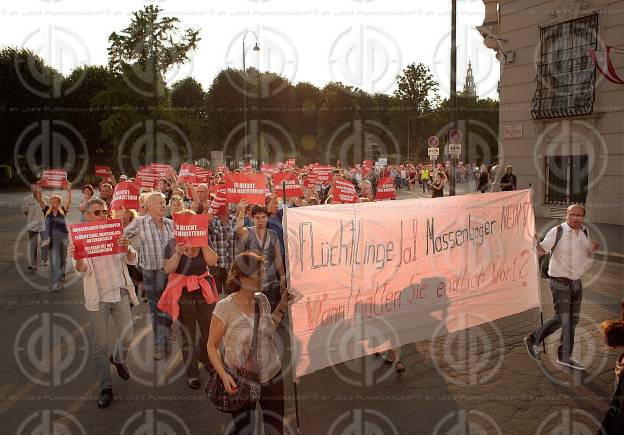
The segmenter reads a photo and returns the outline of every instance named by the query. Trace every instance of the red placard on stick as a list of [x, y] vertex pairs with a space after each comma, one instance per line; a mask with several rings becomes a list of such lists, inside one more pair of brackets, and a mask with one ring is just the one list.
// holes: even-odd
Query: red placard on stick
[[392, 199], [396, 199], [396, 191], [392, 177], [381, 177], [378, 181], [375, 198], [377, 200]]
[[116, 184], [111, 203], [111, 209], [116, 210], [124, 208], [139, 210], [139, 188], [135, 183], [126, 181]]
[[74, 224], [68, 225], [74, 250], [74, 259], [80, 259], [117, 254], [126, 252], [125, 248], [118, 245], [117, 241], [122, 235], [123, 228], [121, 219], [116, 219], [112, 220], [107, 220]]
[[338, 178], [334, 180], [332, 204], [345, 203], [356, 203], [358, 199], [355, 187], [350, 181], [348, 181]]
[[229, 203], [234, 203], [238, 204], [244, 198], [249, 204], [264, 204], [266, 180], [264, 174], [225, 173], [227, 199]]
[[284, 193], [282, 192], [284, 191], [283, 187], [285, 182], [285, 197], [297, 197], [303, 195], [303, 189], [302, 189], [296, 174], [291, 172], [284, 172], [273, 175], [273, 182], [276, 194], [281, 197]]
[[209, 216], [204, 214], [197, 215], [191, 214], [173, 214], [174, 234], [176, 240], [176, 244], [183, 244], [187, 247], [203, 247], [208, 246], [208, 236]]
[[66, 186], [67, 182], [67, 172], [63, 170], [53, 169], [43, 170], [41, 180], [40, 186], [48, 188], [62, 188]]

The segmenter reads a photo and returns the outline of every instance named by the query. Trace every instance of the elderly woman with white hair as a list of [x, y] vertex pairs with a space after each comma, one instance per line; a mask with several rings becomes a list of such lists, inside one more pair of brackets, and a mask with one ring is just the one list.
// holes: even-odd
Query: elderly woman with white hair
[[372, 184], [367, 180], [363, 180], [359, 185], [360, 189], [359, 202], [364, 202], [373, 201], [374, 197], [372, 191]]

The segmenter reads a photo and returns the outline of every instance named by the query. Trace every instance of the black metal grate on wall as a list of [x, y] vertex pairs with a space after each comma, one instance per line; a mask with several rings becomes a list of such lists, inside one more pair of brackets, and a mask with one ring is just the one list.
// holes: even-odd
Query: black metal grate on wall
[[539, 119], [592, 114], [594, 98], [595, 68], [587, 50], [589, 48], [597, 49], [598, 13], [587, 16], [540, 28], [540, 58], [537, 68], [536, 82], [537, 86], [532, 102], [531, 114], [533, 119]]
[[546, 188], [545, 203], [553, 205], [566, 206], [573, 203], [579, 203], [584, 204], [587, 198], [589, 169], [588, 164], [588, 156], [584, 155], [580, 156], [552, 156], [546, 157]]

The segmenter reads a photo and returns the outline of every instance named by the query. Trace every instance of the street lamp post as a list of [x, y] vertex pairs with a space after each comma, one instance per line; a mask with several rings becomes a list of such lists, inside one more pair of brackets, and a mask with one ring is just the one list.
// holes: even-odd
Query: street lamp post
[[[452, 126], [452, 130], [457, 128], [457, 112], [456, 89], [456, 22], [457, 0], [451, 0], [452, 5], [451, 18], [451, 58], [450, 91], [449, 106]], [[456, 192], [455, 158], [451, 155], [450, 158], [450, 165], [449, 196], [454, 196]]]
[[246, 58], [245, 43], [245, 39], [248, 34], [251, 33], [254, 35], [256, 41], [252, 51], [259, 51], [258, 40], [257, 34], [253, 31], [249, 30], [244, 34], [242, 42], [242, 61], [244, 76], [244, 128], [245, 136], [244, 134], [245, 146], [245, 153], [244, 160], [251, 159], [251, 154], [250, 145], [248, 135], [248, 130], [247, 99], [247, 81], [248, 81], [245, 58]]

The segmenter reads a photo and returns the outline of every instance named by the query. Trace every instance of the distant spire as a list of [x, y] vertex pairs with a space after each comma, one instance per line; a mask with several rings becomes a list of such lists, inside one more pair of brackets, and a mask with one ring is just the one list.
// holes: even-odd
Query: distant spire
[[462, 96], [469, 97], [477, 97], [476, 90], [476, 86], [474, 80], [473, 72], [472, 69], [471, 62], [469, 59], [466, 76], [466, 81], [464, 85], [463, 91], [461, 93]]

